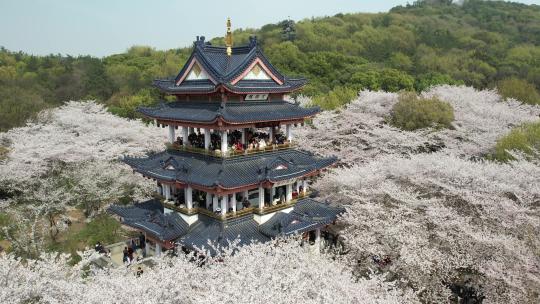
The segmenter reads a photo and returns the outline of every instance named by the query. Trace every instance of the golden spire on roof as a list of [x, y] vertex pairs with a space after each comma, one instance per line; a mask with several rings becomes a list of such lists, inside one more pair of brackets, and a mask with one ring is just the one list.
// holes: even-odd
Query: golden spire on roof
[[232, 52], [232, 48], [233, 42], [231, 28], [231, 22], [230, 18], [227, 18], [227, 31], [225, 39], [225, 43], [227, 47], [227, 55], [230, 56], [231, 56]]

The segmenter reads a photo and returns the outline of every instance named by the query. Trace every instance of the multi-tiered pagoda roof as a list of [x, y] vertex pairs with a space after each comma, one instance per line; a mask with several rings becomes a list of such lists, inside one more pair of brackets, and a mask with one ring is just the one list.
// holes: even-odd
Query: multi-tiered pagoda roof
[[[228, 56], [226, 47], [213, 46], [202, 37], [197, 37], [194, 46], [193, 51], [186, 64], [174, 78], [162, 79], [155, 79], [153, 85], [162, 91], [171, 94], [208, 94], [224, 90], [228, 92], [240, 94], [247, 93], [261, 94], [276, 93], [289, 93], [302, 88], [308, 82], [303, 78], [289, 78], [281, 74], [267, 59], [262, 52], [255, 37], [251, 37], [249, 45], [231, 48], [232, 54]], [[252, 72], [254, 67], [259, 74], [246, 78], [245, 76]]]
[[[280, 235], [314, 232], [320, 237], [320, 231], [335, 221], [343, 209], [309, 198], [308, 186], [311, 179], [338, 161], [335, 157], [319, 157], [309, 152], [296, 149], [291, 129], [302, 125], [321, 110], [317, 107], [307, 108], [284, 100], [286, 95], [306, 85], [306, 79], [285, 77], [269, 62], [252, 36], [248, 46], [232, 47], [232, 38], [229, 30], [226, 47], [215, 47], [198, 36], [191, 55], [176, 77], [155, 80], [153, 84], [165, 94], [177, 96], [175, 102], [161, 102], [157, 107], [140, 107], [139, 112], [168, 131], [168, 143], [165, 151], [142, 157], [124, 157], [123, 161], [144, 176], [156, 182], [156, 198], [131, 206], [114, 206], [109, 210], [121, 218], [123, 224], [141, 231], [158, 246], [168, 248], [177, 243], [190, 251], [208, 247], [209, 241], [221, 247], [236, 239], [240, 245], [256, 241], [265, 241]], [[177, 130], [182, 132], [177, 138]]]

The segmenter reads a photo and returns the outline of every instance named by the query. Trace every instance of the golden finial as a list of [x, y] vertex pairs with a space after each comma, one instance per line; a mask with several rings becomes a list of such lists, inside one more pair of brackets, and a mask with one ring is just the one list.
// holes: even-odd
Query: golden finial
[[227, 18], [227, 31], [225, 39], [225, 43], [227, 47], [227, 55], [230, 56], [231, 56], [232, 52], [232, 48], [233, 42], [231, 28], [231, 22], [230, 18]]

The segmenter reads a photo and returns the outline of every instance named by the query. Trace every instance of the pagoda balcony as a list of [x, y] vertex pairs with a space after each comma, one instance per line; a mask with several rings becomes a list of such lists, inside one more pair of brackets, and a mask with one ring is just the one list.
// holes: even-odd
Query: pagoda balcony
[[212, 212], [212, 211], [202, 207], [194, 207], [190, 209], [175, 204], [165, 200], [162, 196], [156, 196], [160, 201], [164, 208], [170, 209], [188, 216], [198, 214], [203, 214], [210, 217], [220, 220], [227, 220], [236, 218], [244, 216], [249, 214], [264, 215], [280, 211], [286, 209], [294, 207], [299, 200], [305, 198], [309, 196], [310, 192], [309, 191], [304, 194], [300, 194], [295, 198], [287, 202], [274, 204], [262, 208], [256, 207], [250, 207], [244, 208], [235, 212], [228, 212], [224, 214], [220, 213]]
[[249, 155], [253, 155], [268, 152], [284, 150], [294, 148], [298, 146], [297, 142], [292, 141], [281, 144], [275, 144], [264, 147], [266, 148], [254, 149], [245, 149], [241, 151], [230, 149], [225, 153], [220, 150], [208, 150], [201, 148], [190, 146], [184, 146], [177, 143], [166, 143], [167, 150], [180, 151], [184, 151], [206, 155], [214, 157], [223, 158], [230, 158]]

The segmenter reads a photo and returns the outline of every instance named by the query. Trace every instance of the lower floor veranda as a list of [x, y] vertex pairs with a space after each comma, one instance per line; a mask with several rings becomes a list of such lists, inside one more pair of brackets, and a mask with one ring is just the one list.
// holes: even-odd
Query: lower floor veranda
[[308, 178], [300, 178], [295, 180], [275, 184], [265, 187], [261, 185], [248, 189], [236, 192], [224, 194], [218, 194], [194, 189], [190, 186], [182, 187], [176, 185], [157, 182], [156, 192], [161, 199], [165, 208], [187, 214], [201, 212], [221, 217], [228, 217], [252, 211], [262, 214], [286, 208], [297, 199], [307, 196]]

